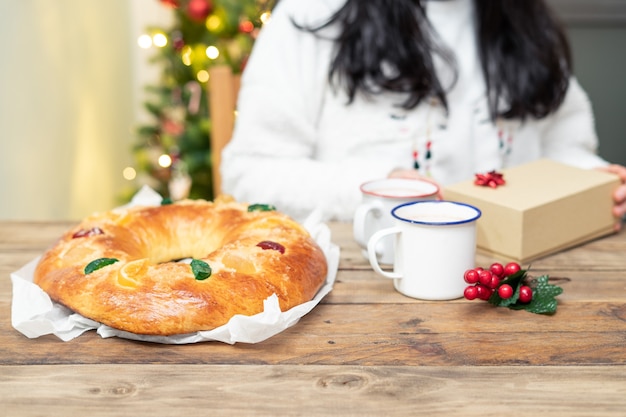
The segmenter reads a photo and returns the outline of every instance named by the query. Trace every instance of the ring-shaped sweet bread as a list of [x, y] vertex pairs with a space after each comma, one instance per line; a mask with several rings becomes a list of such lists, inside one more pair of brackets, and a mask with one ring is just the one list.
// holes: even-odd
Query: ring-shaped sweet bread
[[201, 200], [185, 200], [155, 207], [131, 207], [93, 215], [65, 233], [41, 258], [35, 270], [34, 280], [53, 300], [86, 317], [114, 328], [138, 334], [153, 335], [173, 335], [213, 329], [226, 323], [236, 314], [253, 315], [263, 311], [263, 300], [276, 293], [282, 312], [311, 299], [326, 280], [328, 263], [322, 250], [302, 226], [287, 216], [262, 205], [248, 205], [232, 201], [212, 202]]

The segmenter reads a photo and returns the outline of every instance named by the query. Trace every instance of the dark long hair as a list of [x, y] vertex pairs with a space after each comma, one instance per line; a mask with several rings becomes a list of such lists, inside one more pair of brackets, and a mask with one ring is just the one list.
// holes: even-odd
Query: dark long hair
[[[342, 29], [336, 41], [336, 52], [330, 68], [329, 78], [335, 85], [339, 84], [346, 89], [350, 102], [354, 100], [357, 91], [375, 95], [382, 90], [407, 94], [407, 99], [399, 105], [410, 110], [427, 98], [436, 96], [447, 109], [446, 93], [435, 72], [433, 56], [438, 55], [456, 71], [454, 55], [438, 43], [427, 20], [422, 0], [347, 0], [344, 6], [320, 26], [301, 28], [315, 33], [328, 26], [338, 24]], [[563, 30], [543, 0], [474, 0], [478, 48], [487, 90], [487, 95], [491, 117], [518, 118], [524, 119], [530, 117], [542, 118], [556, 110], [562, 102], [567, 90], [571, 73], [571, 57], [569, 45]]]

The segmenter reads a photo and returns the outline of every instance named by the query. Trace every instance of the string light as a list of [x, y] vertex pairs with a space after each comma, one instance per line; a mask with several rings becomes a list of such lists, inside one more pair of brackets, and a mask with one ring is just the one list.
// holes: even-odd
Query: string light
[[136, 175], [136, 170], [132, 167], [129, 166], [129, 167], [124, 168], [123, 173], [122, 171], [123, 178], [130, 181], [135, 179], [137, 174]]
[[271, 15], [271, 12], [267, 11], [263, 13], [262, 13], [260, 17], [262, 24], [266, 24], [270, 19]]
[[214, 14], [210, 16], [206, 19], [205, 25], [206, 27], [209, 31], [214, 32], [220, 29], [222, 25], [222, 19], [218, 16]]
[[139, 36], [137, 42], [140, 48], [145, 49], [149, 49], [152, 45], [152, 39], [149, 35], [145, 34]]
[[204, 70], [200, 70], [196, 75], [197, 80], [203, 83], [208, 81], [210, 76], [209, 75], [208, 71]]
[[160, 167], [166, 168], [170, 167], [172, 163], [172, 160], [170, 156], [166, 154], [162, 154], [158, 159], [158, 163]]
[[190, 66], [192, 62], [191, 58], [192, 54], [192, 49], [190, 46], [186, 45], [187, 46], [184, 46], [181, 52], [181, 58], [184, 65], [189, 66]]
[[209, 59], [213, 59], [213, 60], [219, 57], [220, 53], [218, 48], [214, 46], [209, 46], [206, 50], [206, 54]]
[[158, 47], [162, 47], [166, 46], [168, 41], [166, 36], [161, 33], [157, 33], [153, 36], [152, 40], [153, 44]]

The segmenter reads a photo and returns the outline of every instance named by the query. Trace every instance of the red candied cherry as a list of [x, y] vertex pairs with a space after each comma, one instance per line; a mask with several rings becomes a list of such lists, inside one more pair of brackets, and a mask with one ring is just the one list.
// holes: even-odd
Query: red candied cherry
[[283, 254], [285, 253], [285, 247], [282, 245], [276, 242], [270, 241], [262, 241], [255, 245], [265, 250], [275, 250]]
[[474, 269], [469, 269], [465, 272], [464, 277], [464, 279], [467, 283], [472, 284], [474, 284], [478, 282], [478, 272]]
[[496, 275], [500, 277], [503, 275], [504, 271], [504, 266], [500, 263], [496, 263], [498, 262], [491, 264], [490, 268], [489, 268], [492, 273], [492, 274]]
[[492, 289], [497, 289], [500, 284], [501, 280], [499, 276], [493, 274], [490, 282], [487, 286]]
[[529, 303], [532, 299], [533, 294], [532, 289], [528, 286], [522, 285], [521, 287], [520, 285], [519, 296], [519, 301], [523, 303]]
[[478, 288], [475, 286], [468, 286], [464, 291], [464, 297], [468, 300], [473, 300], [477, 298], [478, 294]]
[[481, 284], [477, 284], [476, 286], [477, 290], [477, 298], [478, 298], [485, 301], [489, 299], [493, 293], [494, 290], [491, 289], [486, 286]]
[[498, 289], [498, 294], [502, 299], [506, 299], [510, 298], [513, 294], [513, 288], [508, 284], [502, 284]]
[[514, 274], [521, 270], [521, 266], [518, 263], [514, 262], [509, 262], [504, 268], [504, 276], [509, 276]]
[[481, 270], [478, 275], [478, 279], [479, 283], [484, 285], [487, 286], [490, 284], [493, 277], [493, 274], [488, 270]]

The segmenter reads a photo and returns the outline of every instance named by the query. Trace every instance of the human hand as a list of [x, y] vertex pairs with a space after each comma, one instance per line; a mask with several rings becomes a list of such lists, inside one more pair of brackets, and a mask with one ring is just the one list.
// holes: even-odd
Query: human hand
[[442, 187], [437, 183], [431, 179], [420, 174], [417, 170], [411, 169], [404, 169], [398, 168], [393, 170], [388, 174], [388, 178], [414, 179], [416, 179], [430, 182], [435, 184], [438, 188], [437, 199], [443, 199]]
[[622, 226], [622, 223], [626, 215], [626, 167], [617, 164], [614, 164], [603, 167], [597, 169], [607, 172], [615, 174], [621, 179], [621, 185], [617, 187], [613, 193], [614, 206], [613, 209], [613, 214], [618, 220], [615, 227], [616, 230], [620, 230]]

